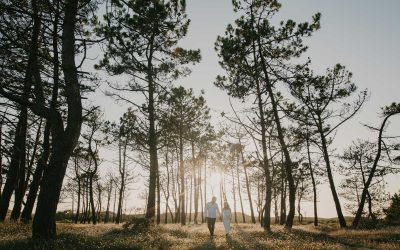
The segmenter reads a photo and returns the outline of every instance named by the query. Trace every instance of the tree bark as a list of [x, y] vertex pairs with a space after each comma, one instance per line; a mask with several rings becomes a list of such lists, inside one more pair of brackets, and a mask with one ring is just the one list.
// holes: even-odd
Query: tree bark
[[307, 152], [309, 169], [312, 182], [313, 190], [313, 197], [314, 215], [314, 226], [318, 226], [318, 221], [317, 202], [317, 197], [316, 182], [314, 176], [314, 172], [312, 166], [310, 150], [309, 140], [308, 137], [306, 141], [307, 145]]
[[330, 159], [327, 147], [327, 143], [325, 135], [323, 129], [323, 125], [322, 120], [320, 116], [318, 116], [318, 131], [320, 135], [321, 139], [321, 144], [323, 152], [323, 156], [326, 164], [327, 173], [331, 191], [335, 205], [337, 213], [340, 226], [340, 227], [344, 228], [346, 227], [346, 223], [341, 207], [339, 198], [336, 190], [332, 172], [330, 161]]
[[109, 222], [110, 206], [110, 202], [112, 194], [113, 179], [110, 176], [109, 188], [108, 186], [107, 195], [107, 205], [104, 221], [104, 223], [108, 223]]
[[242, 216], [242, 222], [245, 223], [246, 223], [245, 215], [243, 206], [243, 202], [241, 192], [241, 187], [239, 171], [239, 155], [237, 151], [237, 160], [236, 169], [237, 179], [238, 191], [240, 204], [241, 208]]
[[383, 133], [386, 123], [390, 117], [399, 113], [400, 112], [396, 112], [386, 115], [385, 117], [380, 128], [378, 138], [378, 148], [377, 155], [376, 155], [372, 166], [367, 180], [364, 186], [360, 201], [359, 206], [352, 224], [353, 228], [357, 228], [361, 219], [362, 213], [364, 209], [365, 201], [367, 197], [369, 187], [371, 184], [372, 180], [375, 175], [376, 169], [378, 165], [381, 156], [382, 146], [382, 139]]
[[180, 217], [181, 225], [186, 225], [185, 203], [185, 169], [183, 157], [183, 137], [182, 132], [183, 134], [182, 127], [182, 123], [180, 126], [179, 145], [179, 157], [180, 165], [179, 163], [180, 173], [180, 191], [179, 196], [181, 213]]
[[78, 140], [80, 134], [82, 119], [82, 105], [77, 70], [75, 63], [75, 27], [78, 4], [79, 0], [66, 0], [63, 28], [62, 63], [65, 80], [65, 89], [68, 106], [68, 114], [66, 131], [64, 131], [61, 115], [58, 115], [58, 122], [53, 130], [53, 142], [52, 153], [50, 158], [49, 167], [45, 170], [42, 184], [32, 228], [33, 232], [33, 238], [53, 239], [56, 238], [56, 231], [55, 216], [62, 186], [62, 184], [69, 158]]
[[149, 188], [149, 192], [148, 196], [146, 213], [145, 217], [148, 219], [154, 220], [155, 215], [156, 197], [156, 183], [158, 168], [159, 168], [158, 164], [157, 139], [155, 123], [156, 122], [155, 109], [155, 102], [154, 98], [155, 90], [155, 84], [153, 81], [152, 65], [153, 51], [153, 41], [154, 37], [152, 37], [150, 42], [150, 54], [148, 57], [148, 72], [147, 76], [148, 84], [148, 108], [149, 130], [149, 135], [148, 135], [150, 163]]

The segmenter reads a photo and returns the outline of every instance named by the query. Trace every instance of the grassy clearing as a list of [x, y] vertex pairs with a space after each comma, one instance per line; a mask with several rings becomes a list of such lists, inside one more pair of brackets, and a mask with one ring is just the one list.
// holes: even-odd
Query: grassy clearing
[[310, 225], [295, 226], [293, 230], [289, 232], [284, 230], [279, 226], [273, 226], [273, 233], [268, 235], [257, 225], [243, 224], [233, 224], [233, 230], [231, 235], [226, 237], [223, 232], [222, 223], [218, 222], [216, 228], [216, 235], [213, 239], [209, 237], [206, 225], [191, 225], [183, 227], [176, 225], [162, 225], [152, 229], [146, 233], [132, 233], [117, 225], [78, 225], [59, 223], [57, 227], [59, 236], [57, 240], [47, 242], [41, 241], [33, 241], [30, 237], [30, 226], [10, 223], [0, 224], [0, 249], [195, 249], [294, 249], [298, 250], [303, 249], [400, 249], [400, 227], [395, 227], [377, 230], [342, 230], [324, 225], [316, 228]]

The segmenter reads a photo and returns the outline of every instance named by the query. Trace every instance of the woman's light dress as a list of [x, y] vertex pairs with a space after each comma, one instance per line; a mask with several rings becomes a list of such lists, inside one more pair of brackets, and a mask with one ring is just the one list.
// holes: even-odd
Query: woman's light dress
[[222, 214], [223, 212], [223, 221], [224, 229], [226, 234], [229, 234], [230, 232], [231, 226], [230, 228], [231, 213], [230, 209], [223, 209]]

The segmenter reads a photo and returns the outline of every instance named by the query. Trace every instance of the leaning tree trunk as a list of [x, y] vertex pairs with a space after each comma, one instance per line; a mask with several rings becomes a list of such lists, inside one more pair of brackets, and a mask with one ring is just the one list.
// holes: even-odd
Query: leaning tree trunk
[[254, 214], [253, 204], [251, 195], [251, 191], [250, 184], [248, 179], [247, 168], [245, 165], [244, 159], [243, 150], [241, 150], [241, 154], [243, 167], [245, 175], [246, 184], [246, 188], [249, 201], [251, 216], [252, 223], [255, 224], [256, 222]]
[[321, 145], [323, 152], [323, 156], [324, 160], [325, 160], [327, 173], [331, 191], [335, 205], [337, 213], [340, 226], [340, 227], [344, 228], [346, 227], [346, 223], [341, 207], [339, 198], [336, 190], [332, 172], [329, 154], [327, 146], [327, 143], [325, 135], [323, 130], [323, 126], [322, 122], [321, 117], [318, 116], [318, 131], [320, 135], [321, 139]]
[[18, 183], [21, 170], [25, 168], [25, 146], [26, 138], [27, 116], [27, 109], [22, 107], [16, 129], [14, 144], [10, 163], [5, 184], [3, 190], [2, 195], [0, 198], [0, 221], [4, 221], [7, 214], [10, 201], [12, 195]]
[[241, 188], [239, 172], [239, 155], [237, 155], [237, 162], [236, 169], [238, 190], [240, 204], [241, 208], [242, 216], [242, 222], [244, 223], [246, 222], [245, 218], [245, 214], [244, 212], [242, 196], [241, 192]]
[[[43, 146], [42, 145], [43, 150], [41, 155], [38, 160], [36, 166], [30, 186], [26, 203], [22, 212], [21, 218], [24, 223], [27, 223], [31, 220], [32, 216], [33, 207], [36, 200], [39, 187], [42, 178], [43, 172], [48, 160], [50, 152], [50, 139], [51, 125], [49, 120], [47, 118], [44, 131]], [[52, 35], [53, 61], [53, 85], [51, 102], [50, 107], [55, 110], [57, 104], [59, 85], [59, 55], [58, 42], [59, 34], [58, 36], [59, 10], [59, 3], [58, 0], [55, 9], [55, 13], [54, 18]]]
[[33, 238], [53, 239], [56, 238], [56, 228], [55, 217], [63, 181], [70, 156], [78, 140], [80, 134], [82, 119], [82, 108], [80, 88], [77, 69], [75, 63], [75, 26], [79, 0], [66, 0], [62, 39], [63, 40], [62, 51], [62, 63], [65, 81], [65, 88], [68, 110], [67, 126], [64, 132], [61, 115], [57, 112], [53, 111], [57, 124], [51, 123], [54, 127], [53, 132], [53, 138], [52, 153], [50, 159], [48, 168], [44, 171], [43, 179], [39, 196], [35, 215], [32, 227]]
[[[13, 151], [5, 185], [3, 189], [2, 195], [0, 198], [0, 221], [4, 221], [8, 210], [10, 200], [13, 192], [18, 185], [19, 180], [21, 180], [20, 176], [24, 174], [26, 153], [25, 152], [26, 144], [27, 122], [27, 106], [20, 104], [20, 111], [15, 136]], [[24, 82], [22, 97], [23, 101], [27, 103], [29, 96], [32, 83], [32, 79], [34, 76], [34, 69], [37, 68], [38, 41], [40, 33], [40, 20], [38, 14], [39, 13], [36, 1], [32, 1], [33, 18], [32, 39], [30, 43], [29, 57]], [[17, 191], [15, 195], [15, 200], [21, 200], [24, 195]], [[15, 211], [11, 218], [17, 219]]]
[[367, 197], [369, 187], [370, 187], [372, 180], [375, 175], [376, 169], [378, 165], [380, 159], [382, 148], [382, 141], [383, 131], [385, 127], [387, 121], [390, 117], [399, 113], [400, 113], [400, 112], [393, 112], [385, 116], [380, 129], [378, 137], [378, 148], [377, 155], [376, 155], [372, 166], [367, 180], [364, 186], [360, 201], [359, 206], [352, 224], [353, 227], [358, 227], [358, 225], [361, 219], [362, 213], [364, 209], [365, 201]]
[[[265, 180], [266, 190], [264, 211], [265, 215], [262, 221], [263, 228], [268, 232], [271, 232], [271, 221], [270, 214], [271, 210], [272, 192], [272, 185], [270, 173], [270, 166], [267, 154], [267, 150], [266, 133], [267, 132], [266, 125], [264, 108], [264, 104], [262, 98], [262, 93], [257, 71], [257, 65], [255, 68], [255, 75], [256, 91], [258, 108], [259, 118], [260, 116], [261, 134], [262, 156], [263, 157], [262, 161], [262, 165], [264, 172], [265, 176]], [[257, 62], [256, 47], [255, 40], [252, 41], [253, 57], [254, 61]], [[254, 21], [254, 16], [251, 12], [252, 18], [252, 22]], [[252, 29], [255, 28], [252, 23]]]

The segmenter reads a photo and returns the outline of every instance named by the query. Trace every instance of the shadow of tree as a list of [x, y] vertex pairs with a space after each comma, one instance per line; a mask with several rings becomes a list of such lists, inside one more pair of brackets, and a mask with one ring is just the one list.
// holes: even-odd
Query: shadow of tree
[[222, 248], [217, 248], [214, 238], [211, 238], [211, 237], [207, 240], [203, 241], [203, 243], [199, 245], [190, 248], [188, 249], [195, 250], [209, 250], [220, 249]]
[[231, 235], [227, 235], [226, 238], [227, 243], [230, 249], [241, 250], [248, 249], [244, 246], [242, 245], [244, 244], [234, 239], [233, 238]]

